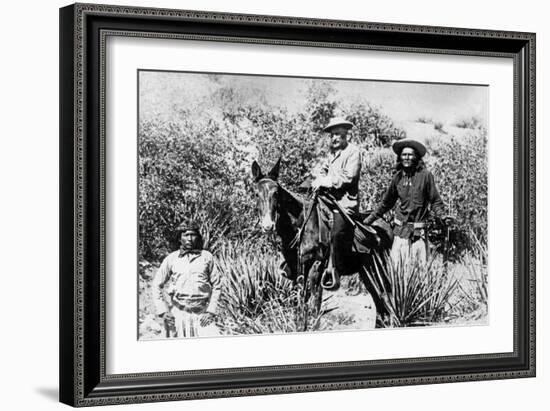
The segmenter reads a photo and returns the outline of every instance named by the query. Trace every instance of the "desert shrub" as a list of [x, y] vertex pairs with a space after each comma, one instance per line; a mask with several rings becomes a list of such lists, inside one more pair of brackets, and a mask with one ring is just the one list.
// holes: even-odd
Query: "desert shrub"
[[433, 119], [426, 116], [421, 116], [414, 120], [418, 123], [425, 124], [433, 124], [434, 122], [434, 120]]
[[438, 121], [433, 124], [435, 130], [441, 133], [445, 133], [445, 131], [443, 129], [444, 124], [442, 122]]
[[362, 165], [360, 183], [361, 209], [366, 210], [373, 210], [379, 203], [388, 187], [395, 172], [396, 156], [394, 152], [390, 149], [379, 148], [375, 148], [370, 151], [364, 151], [362, 157]]
[[472, 232], [471, 237], [474, 243], [472, 251], [465, 254], [462, 258], [462, 265], [465, 269], [465, 275], [462, 275], [458, 284], [459, 291], [453, 315], [462, 322], [475, 321], [485, 318], [488, 312], [488, 277], [487, 260], [488, 252], [487, 245], [481, 243]]
[[175, 228], [186, 218], [193, 218], [200, 223], [207, 246], [214, 247], [216, 242], [222, 237], [240, 235], [246, 233], [253, 210], [246, 199], [244, 186], [238, 183], [232, 170], [232, 152], [227, 143], [217, 137], [219, 130], [214, 124], [204, 128], [187, 124], [145, 122], [140, 125], [139, 143], [139, 242], [140, 258], [155, 260], [162, 258], [177, 245], [177, 239], [173, 237]]
[[[451, 137], [447, 138], [433, 139], [427, 142], [431, 154], [427, 160], [429, 168], [433, 173], [441, 196], [445, 204], [448, 213], [456, 218], [456, 225], [453, 230], [449, 232], [451, 249], [446, 252], [452, 257], [457, 257], [462, 251], [473, 248], [472, 238], [469, 234], [470, 230], [482, 244], [487, 244], [487, 204], [488, 188], [487, 139], [486, 132], [482, 130], [481, 132], [464, 137], [459, 140]], [[446, 233], [442, 231], [441, 233], [434, 232], [436, 242], [443, 243], [443, 237]]]
[[466, 118], [462, 118], [456, 121], [453, 125], [459, 128], [470, 129], [480, 129], [483, 127], [483, 123], [481, 119], [480, 118], [476, 116], [471, 116], [473, 117]]
[[295, 191], [298, 187], [309, 175], [311, 169], [320, 153], [320, 135], [314, 131], [314, 127], [304, 115], [292, 116], [282, 110], [275, 110], [271, 112], [267, 112], [257, 109], [250, 108], [246, 114], [253, 127], [251, 135], [251, 143], [257, 147], [260, 163], [266, 171], [281, 157], [280, 182], [288, 188]]
[[[434, 258], [426, 265], [418, 260], [412, 260], [408, 262], [388, 260], [386, 265], [377, 265], [374, 272], [367, 272], [367, 276], [376, 287], [379, 295], [384, 295], [383, 302], [389, 316], [380, 320], [382, 325], [388, 327], [401, 327], [431, 325], [451, 320], [452, 305], [450, 301], [458, 286], [456, 278], [447, 271], [444, 264], [439, 260]], [[382, 278], [389, 279], [390, 288], [384, 288]]]

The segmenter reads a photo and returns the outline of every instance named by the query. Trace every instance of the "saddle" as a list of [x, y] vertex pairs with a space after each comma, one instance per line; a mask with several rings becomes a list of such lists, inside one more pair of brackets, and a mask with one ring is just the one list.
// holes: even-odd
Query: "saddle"
[[[391, 245], [393, 241], [393, 231], [388, 223], [382, 219], [377, 219], [373, 224], [369, 225], [363, 223], [371, 213], [361, 213], [358, 215], [352, 215], [346, 214], [345, 217], [354, 227], [354, 239], [351, 251], [357, 254], [370, 254], [373, 250], [388, 249]], [[345, 211], [337, 207], [335, 211], [330, 197], [328, 205], [326, 201], [317, 201], [317, 213], [319, 220], [319, 229], [320, 241], [325, 244], [330, 248], [333, 219], [336, 212], [345, 213]], [[329, 265], [321, 275], [321, 286], [327, 290], [335, 290], [339, 288], [340, 282], [339, 276], [332, 265], [332, 250]]]
[[334, 213], [339, 211], [354, 227], [354, 239], [351, 252], [359, 254], [369, 254], [376, 250], [390, 249], [393, 241], [393, 231], [390, 225], [384, 219], [377, 219], [372, 225], [367, 225], [363, 222], [371, 213], [361, 213], [358, 215], [351, 215], [341, 208], [332, 196], [328, 195], [316, 196], [312, 202], [306, 202], [306, 214], [303, 223], [291, 245], [293, 247], [297, 245], [301, 240], [301, 235], [307, 222], [312, 215], [315, 208], [318, 221], [319, 242], [327, 247], [330, 251], [329, 266], [326, 268], [321, 277], [321, 286], [325, 289], [330, 290], [334, 290], [338, 288], [340, 284], [340, 280], [332, 266], [331, 237]]
[[[370, 212], [353, 215], [348, 215], [354, 226], [354, 240], [351, 251], [362, 254], [369, 254], [375, 249], [386, 249], [390, 247], [393, 241], [393, 231], [389, 223], [380, 218], [376, 220], [370, 226], [363, 223], [372, 212]], [[334, 212], [332, 207], [329, 207], [324, 201], [318, 201], [316, 205], [319, 222], [319, 229], [320, 241], [324, 244], [330, 245], [333, 219]]]

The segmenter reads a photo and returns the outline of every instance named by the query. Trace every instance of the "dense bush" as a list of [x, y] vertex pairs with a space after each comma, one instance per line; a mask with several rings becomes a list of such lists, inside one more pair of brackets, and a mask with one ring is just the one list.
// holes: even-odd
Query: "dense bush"
[[185, 218], [193, 218], [201, 224], [207, 247], [213, 248], [222, 237], [233, 237], [245, 234], [255, 210], [250, 207], [250, 191], [244, 186], [240, 175], [235, 167], [235, 163], [242, 160], [237, 152], [231, 150], [231, 145], [219, 137], [219, 128], [213, 124], [203, 129], [189, 124], [158, 123], [148, 122], [140, 124], [139, 165], [139, 244], [140, 258], [155, 260], [162, 258], [178, 244], [175, 235], [175, 229]]
[[[459, 141], [456, 137], [433, 139], [426, 142], [431, 154], [427, 161], [428, 166], [437, 182], [439, 191], [449, 214], [456, 218], [456, 224], [449, 233], [449, 250], [444, 250], [451, 258], [455, 258], [465, 250], [470, 250], [474, 247], [473, 240], [477, 239], [483, 244], [487, 244], [488, 171], [487, 150], [487, 135], [483, 129], [478, 132], [465, 136]], [[439, 233], [435, 240], [440, 243], [448, 233]]]
[[396, 156], [391, 149], [377, 148], [370, 151], [364, 151], [362, 158], [362, 165], [360, 182], [361, 210], [372, 210], [377, 206], [390, 183], [393, 175], [395, 172]]

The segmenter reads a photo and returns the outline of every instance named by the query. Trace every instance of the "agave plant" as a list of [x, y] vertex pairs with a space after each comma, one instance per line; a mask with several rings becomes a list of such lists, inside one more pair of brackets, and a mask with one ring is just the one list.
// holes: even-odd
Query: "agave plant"
[[[393, 327], [399, 327], [429, 325], [449, 320], [451, 316], [451, 298], [458, 286], [457, 281], [452, 274], [448, 274], [443, 265], [434, 259], [425, 264], [417, 260], [393, 262], [388, 258], [385, 264], [377, 264], [373, 272], [367, 272], [366, 274], [375, 287], [382, 299], [389, 316], [380, 322], [382, 326]], [[384, 285], [390, 283], [389, 287]]]
[[295, 285], [278, 273], [278, 263], [276, 254], [262, 254], [244, 250], [231, 243], [221, 246], [218, 252], [217, 268], [222, 274], [224, 281], [224, 289], [222, 295], [222, 301], [223, 311], [218, 325], [225, 334], [255, 334], [297, 332], [318, 330], [322, 328], [321, 318], [326, 312], [317, 313], [312, 305], [303, 303], [303, 288], [299, 285]]
[[467, 275], [458, 284], [461, 296], [460, 304], [457, 305], [457, 315], [466, 320], [471, 320], [476, 321], [486, 316], [488, 309], [488, 281], [487, 258], [487, 246], [483, 244], [471, 231], [470, 236], [474, 245], [473, 252], [463, 255], [463, 261]]

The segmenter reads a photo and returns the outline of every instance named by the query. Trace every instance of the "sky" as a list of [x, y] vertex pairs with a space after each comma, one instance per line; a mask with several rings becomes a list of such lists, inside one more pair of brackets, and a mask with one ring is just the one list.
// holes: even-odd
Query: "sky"
[[[331, 84], [334, 91], [330, 97], [349, 103], [368, 102], [379, 107], [399, 125], [414, 121], [421, 117], [448, 124], [461, 119], [467, 119], [476, 115], [486, 127], [488, 106], [488, 87], [481, 85], [468, 85], [361, 80], [323, 79]], [[140, 71], [140, 115], [169, 116], [174, 109], [187, 107], [193, 104], [198, 105], [222, 87], [230, 87], [235, 90], [248, 101], [257, 102], [261, 100], [270, 105], [284, 107], [291, 112], [300, 110], [305, 103], [306, 91], [310, 82], [318, 80], [290, 77], [286, 77], [221, 74], [213, 76], [197, 73]]]

